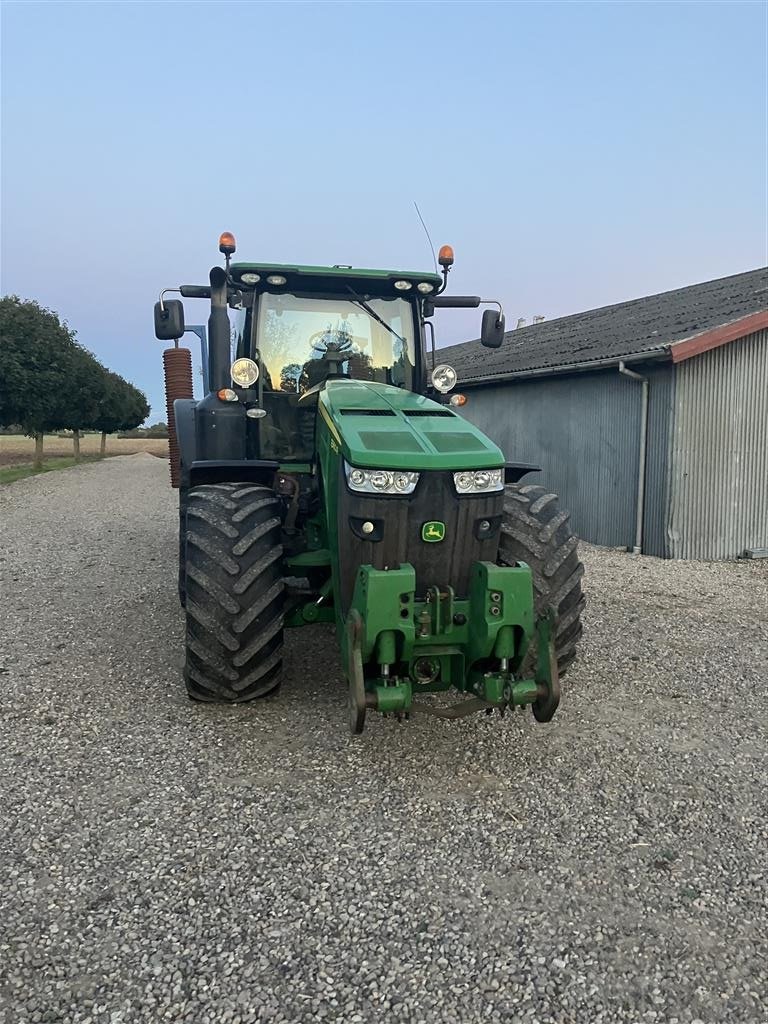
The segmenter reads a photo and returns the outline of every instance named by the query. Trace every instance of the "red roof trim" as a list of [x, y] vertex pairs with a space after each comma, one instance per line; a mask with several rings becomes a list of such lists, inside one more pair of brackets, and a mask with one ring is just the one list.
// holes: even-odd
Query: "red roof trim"
[[671, 344], [670, 349], [673, 363], [677, 363], [712, 349], [723, 345], [754, 332], [768, 327], [768, 309], [739, 319], [730, 323], [676, 343]]

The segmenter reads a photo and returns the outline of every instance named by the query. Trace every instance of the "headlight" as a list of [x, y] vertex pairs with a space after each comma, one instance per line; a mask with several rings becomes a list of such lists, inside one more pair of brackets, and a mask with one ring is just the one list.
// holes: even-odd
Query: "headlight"
[[239, 358], [233, 362], [230, 372], [232, 380], [241, 387], [250, 387], [257, 381], [259, 374], [259, 368], [257, 363], [248, 358]]
[[501, 491], [504, 487], [504, 474], [502, 469], [488, 469], [490, 470], [464, 471], [453, 473], [455, 487], [459, 494], [482, 493]]
[[440, 393], [447, 393], [457, 384], [457, 374], [454, 368], [447, 364], [439, 364], [432, 372], [431, 379], [434, 386]]
[[406, 471], [372, 469], [368, 470], [352, 467], [345, 463], [345, 471], [348, 485], [351, 490], [359, 493], [378, 494], [396, 494], [405, 495], [413, 493], [419, 478], [419, 473]]

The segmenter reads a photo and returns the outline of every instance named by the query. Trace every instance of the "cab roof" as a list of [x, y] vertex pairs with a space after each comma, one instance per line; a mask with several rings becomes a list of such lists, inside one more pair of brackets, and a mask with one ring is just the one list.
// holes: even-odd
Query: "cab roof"
[[[371, 269], [346, 266], [317, 266], [243, 262], [232, 264], [230, 270], [232, 278], [239, 281], [244, 273], [258, 274], [261, 279], [256, 287], [272, 289], [266, 278], [272, 275], [279, 275], [286, 278], [286, 284], [273, 287], [288, 291], [292, 288], [303, 291], [346, 291], [346, 286], [350, 286], [356, 291], [363, 291], [367, 294], [406, 296], [416, 293], [416, 285], [423, 282], [431, 284], [435, 290], [442, 284], [442, 276], [433, 272]], [[394, 288], [394, 281], [407, 280], [413, 285], [413, 290], [399, 291]]]

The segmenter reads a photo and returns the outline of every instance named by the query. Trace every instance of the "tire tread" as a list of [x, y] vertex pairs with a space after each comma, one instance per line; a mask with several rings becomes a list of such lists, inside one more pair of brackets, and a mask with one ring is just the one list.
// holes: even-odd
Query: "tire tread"
[[269, 487], [236, 483], [193, 486], [186, 499], [186, 597], [187, 631], [185, 680], [190, 698], [211, 702], [239, 703], [270, 694], [279, 687], [283, 652], [283, 599], [281, 528], [278, 499]]
[[581, 584], [584, 568], [578, 556], [578, 540], [569, 527], [570, 514], [559, 507], [558, 497], [541, 485], [533, 484], [523, 485], [513, 484], [506, 487], [499, 557], [500, 564], [514, 564], [522, 560], [528, 564], [532, 572], [535, 612], [538, 617], [553, 609], [556, 619], [555, 642], [559, 673], [563, 675], [576, 656], [577, 644], [582, 632], [581, 615], [586, 603]]

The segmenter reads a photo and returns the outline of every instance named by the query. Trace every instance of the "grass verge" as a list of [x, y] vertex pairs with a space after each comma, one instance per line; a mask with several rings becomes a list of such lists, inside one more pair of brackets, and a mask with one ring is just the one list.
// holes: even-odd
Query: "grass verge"
[[78, 463], [73, 457], [60, 457], [47, 461], [43, 461], [42, 468], [36, 468], [30, 464], [7, 467], [0, 467], [0, 485], [11, 483], [24, 478], [52, 471], [98, 461], [111, 456], [107, 455], [103, 456], [97, 455], [82, 455]]

